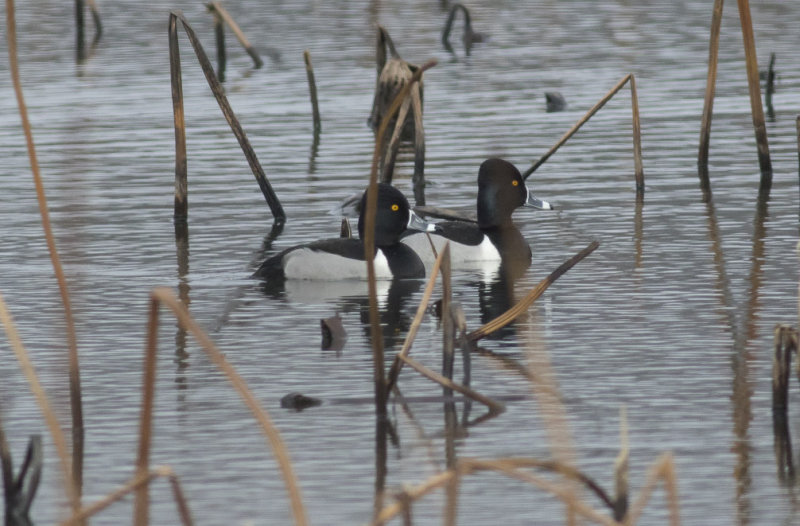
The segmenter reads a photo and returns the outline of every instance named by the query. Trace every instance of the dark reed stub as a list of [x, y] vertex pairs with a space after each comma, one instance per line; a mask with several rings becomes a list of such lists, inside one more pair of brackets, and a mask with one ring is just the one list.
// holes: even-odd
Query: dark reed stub
[[322, 339], [321, 348], [324, 350], [334, 350], [338, 351], [342, 349], [346, 340], [346, 332], [343, 326], [341, 317], [337, 314], [334, 316], [320, 320]]
[[11, 455], [3, 432], [0, 428], [0, 459], [2, 466], [5, 507], [5, 526], [32, 526], [33, 523], [29, 516], [30, 509], [37, 490], [40, 479], [43, 459], [42, 446], [42, 440], [40, 435], [31, 435], [25, 458], [18, 474], [14, 475]]
[[567, 104], [566, 100], [560, 92], [545, 92], [546, 106], [546, 112], [554, 112], [566, 110]]
[[310, 407], [318, 406], [322, 404], [322, 400], [312, 397], [310, 397], [298, 392], [292, 392], [281, 398], [281, 408], [293, 409], [298, 412]]

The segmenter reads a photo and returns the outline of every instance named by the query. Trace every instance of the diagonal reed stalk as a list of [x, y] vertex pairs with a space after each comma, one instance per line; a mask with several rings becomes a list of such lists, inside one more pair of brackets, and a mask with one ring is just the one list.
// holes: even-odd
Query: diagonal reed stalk
[[279, 223], [285, 222], [286, 216], [277, 196], [269, 182], [259, 161], [241, 125], [235, 115], [198, 37], [180, 12], [170, 12], [168, 30], [170, 54], [170, 64], [176, 144], [176, 176], [175, 215], [177, 219], [186, 219], [188, 211], [186, 192], [187, 185], [185, 132], [182, 87], [180, 80], [181, 74], [180, 56], [178, 50], [177, 20], [180, 20], [193, 48], [208, 83], [226, 120], [231, 128], [241, 147], [251, 169], [267, 202], [275, 221]]
[[59, 424], [58, 419], [50, 404], [46, 394], [36, 374], [35, 369], [20, 338], [2, 295], [0, 293], [0, 322], [3, 326], [8, 340], [40, 408], [44, 417], [60, 460], [65, 479], [64, 481], [67, 497], [74, 511], [80, 508], [79, 495], [72, 473], [66, 440]]
[[393, 363], [388, 374], [386, 390], [388, 396], [395, 384], [403, 365], [402, 358], [407, 356], [412, 346], [420, 325], [433, 291], [438, 273], [443, 259], [446, 252], [449, 258], [449, 241], [443, 250], [437, 257], [433, 266], [421, 300], [411, 324], [401, 349], [396, 355]]
[[[140, 442], [137, 463], [137, 476], [143, 476], [149, 472], [148, 466], [152, 423], [152, 407], [154, 399], [157, 335], [159, 306], [163, 304], [170, 309], [177, 319], [180, 326], [192, 334], [218, 368], [222, 371], [259, 422], [280, 467], [289, 496], [295, 525], [307, 525], [307, 520], [298, 483], [285, 445], [271, 419], [247, 386], [245, 381], [227, 361], [208, 335], [194, 320], [186, 308], [169, 288], [156, 288], [151, 292], [147, 344], [145, 359], [144, 393], [140, 421]], [[147, 507], [146, 486], [137, 491], [135, 511], [136, 525], [147, 523]]]
[[193, 522], [189, 508], [181, 487], [179, 479], [169, 466], [158, 466], [146, 472], [137, 474], [123, 486], [92, 505], [83, 507], [67, 520], [62, 522], [60, 526], [69, 526], [79, 524], [94, 515], [100, 512], [115, 502], [120, 500], [132, 492], [148, 486], [156, 478], [168, 478], [171, 486], [182, 524], [186, 526], [191, 526]]
[[751, 112], [758, 152], [758, 156], [761, 174], [760, 196], [768, 196], [772, 181], [772, 168], [768, 143], [766, 126], [760, 90], [760, 81], [753, 28], [749, 4], [749, 0], [737, 0], [739, 14], [742, 30], [746, 68], [751, 106]]
[[375, 386], [376, 413], [381, 418], [386, 416], [386, 402], [387, 396], [384, 363], [384, 354], [382, 333], [379, 319], [374, 262], [375, 246], [375, 239], [374, 235], [377, 200], [377, 182], [378, 160], [386, 130], [390, 121], [408, 95], [412, 86], [420, 80], [424, 72], [435, 65], [437, 61], [430, 61], [418, 69], [412, 76], [408, 83], [400, 90], [382, 119], [377, 132], [367, 192], [365, 216], [364, 239], [365, 257], [367, 268], [370, 325], [370, 333], [373, 349], [373, 378]]
[[[37, 196], [38, 205], [45, 237], [64, 308], [68, 349], [70, 406], [72, 419], [72, 467], [64, 472], [73, 478], [67, 486], [68, 497], [74, 509], [79, 507], [82, 484], [84, 439], [84, 429], [81, 393], [80, 368], [76, 334], [70, 298], [65, 275], [60, 260], [51, 226], [44, 187], [40, 172], [30, 124], [21, 84], [17, 56], [15, 13], [14, 0], [6, 0], [6, 16], [9, 66], [20, 113]], [[58, 423], [55, 419], [47, 421], [53, 434]], [[40, 398], [39, 402], [44, 412], [46, 398]], [[36, 375], [28, 377], [30, 382]]]
[[257, 69], [261, 67], [263, 63], [258, 53], [246, 37], [243, 32], [235, 21], [219, 1], [214, 1], [207, 4], [207, 8], [216, 16], [220, 17], [231, 29], [242, 46], [254, 62], [254, 67]]
[[422, 375], [446, 388], [457, 391], [489, 407], [490, 411], [496, 414], [505, 411], [504, 405], [469, 388], [455, 382], [427, 368], [418, 362], [407, 356], [401, 356], [401, 360]]
[[644, 192], [644, 175], [641, 157], [641, 131], [639, 119], [638, 100], [635, 83], [634, 73], [628, 73], [603, 97], [569, 130], [560, 138], [555, 145], [527, 170], [522, 175], [525, 180], [568, 140], [626, 84], [630, 82], [632, 112], [634, 156], [636, 189], [637, 195], [641, 196]]
[[548, 276], [544, 279], [521, 300], [513, 307], [493, 320], [468, 334], [467, 338], [472, 341], [476, 341], [485, 337], [510, 323], [528, 309], [531, 304], [556, 280], [569, 270], [576, 264], [594, 251], [599, 246], [599, 242], [594, 241], [585, 248], [561, 265]]

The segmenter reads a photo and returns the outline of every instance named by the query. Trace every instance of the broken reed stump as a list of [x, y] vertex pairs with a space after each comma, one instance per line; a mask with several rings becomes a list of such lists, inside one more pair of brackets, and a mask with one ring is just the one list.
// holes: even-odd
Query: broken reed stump
[[192, 45], [203, 72], [224, 116], [240, 145], [270, 209], [276, 223], [284, 223], [286, 219], [285, 213], [259, 162], [257, 157], [241, 125], [236, 117], [208, 58], [197, 36], [181, 13], [174, 11], [170, 13], [168, 30], [169, 36], [170, 62], [176, 149], [175, 199], [174, 216], [177, 221], [185, 221], [188, 215], [186, 144], [180, 57], [178, 43], [177, 22], [180, 21]]
[[[772, 404], [773, 412], [780, 412], [785, 414], [788, 408], [788, 396], [789, 378], [791, 367], [792, 354], [797, 353], [798, 339], [798, 331], [786, 325], [777, 325], [774, 331], [774, 350], [772, 364], [772, 387], [773, 393]], [[800, 360], [797, 360], [797, 369], [798, 381], [800, 381]]]
[[632, 121], [632, 132], [634, 155], [634, 173], [637, 197], [643, 197], [645, 188], [643, 166], [641, 155], [641, 132], [638, 102], [634, 73], [628, 73], [604, 96], [569, 130], [536, 162], [522, 174], [523, 180], [527, 178], [566, 142], [625, 85], [629, 84], [631, 95]]
[[469, 56], [474, 43], [482, 42], [484, 38], [482, 34], [474, 32], [471, 22], [471, 18], [469, 10], [462, 3], [454, 3], [451, 7], [448, 16], [442, 35], [441, 40], [444, 47], [449, 53], [455, 53], [449, 41], [449, 38], [456, 15], [460, 10], [464, 16], [464, 27], [462, 35], [462, 42], [464, 46], [466, 55]]
[[314, 74], [309, 51], [305, 50], [303, 55], [308, 79], [312, 109], [314, 128], [314, 135], [318, 136], [321, 130], [321, 122], [317, 95], [317, 91]]
[[[788, 393], [792, 354], [797, 354], [798, 346], [798, 331], [786, 325], [776, 325], [774, 332], [774, 350], [772, 364], [772, 408], [774, 443], [774, 448], [779, 476], [784, 480], [793, 481], [795, 472], [793, 461], [788, 412]], [[798, 379], [800, 382], [800, 361], [795, 357], [797, 364]]]
[[[218, 40], [218, 51], [219, 49], [219, 39], [224, 37], [224, 30], [221, 23], [217, 21], [224, 22], [233, 31], [237, 39], [253, 61], [255, 70], [263, 66], [263, 62], [258, 53], [246, 37], [243, 32], [235, 21], [227, 11], [217, 0], [206, 4], [207, 10], [215, 16], [215, 30]], [[222, 62], [225, 62], [224, 54], [225, 50], [223, 42], [222, 47]]]
[[[423, 96], [423, 83], [421, 79], [412, 88], [408, 98], [404, 98], [397, 117], [392, 117], [382, 139], [384, 146], [381, 150], [379, 160], [381, 182], [391, 183], [396, 158], [400, 141], [413, 141], [415, 154], [414, 189], [418, 204], [424, 204], [424, 157]], [[376, 48], [376, 67], [378, 71], [374, 100], [368, 124], [377, 134], [377, 129], [391, 103], [420, 68], [402, 59], [397, 52], [392, 40], [385, 28], [379, 25]], [[387, 60], [387, 49], [389, 56]]]

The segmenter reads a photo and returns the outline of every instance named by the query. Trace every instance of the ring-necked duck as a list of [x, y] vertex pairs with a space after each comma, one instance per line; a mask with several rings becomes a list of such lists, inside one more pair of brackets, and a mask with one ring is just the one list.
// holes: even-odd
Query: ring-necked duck
[[[530, 247], [512, 221], [512, 212], [523, 205], [541, 209], [553, 209], [550, 204], [535, 197], [528, 189], [519, 171], [510, 162], [497, 158], [490, 158], [480, 165], [478, 177], [477, 224], [464, 221], [448, 221], [437, 223], [436, 234], [429, 234], [437, 253], [442, 250], [446, 242], [450, 241], [451, 264], [453, 268], [471, 268], [482, 262], [501, 262], [514, 267], [513, 276], [529, 267], [531, 260]], [[433, 263], [435, 255], [425, 234], [407, 233], [401, 241], [415, 250], [427, 267]]]
[[[326, 239], [290, 248], [266, 260], [253, 275], [270, 281], [293, 279], [324, 280], [366, 279], [366, 270], [363, 241], [366, 201], [366, 191], [362, 196], [358, 223], [359, 239], [351, 238]], [[376, 278], [380, 279], [425, 277], [425, 269], [421, 260], [413, 250], [399, 242], [400, 236], [409, 228], [433, 233], [435, 226], [423, 220], [412, 211], [407, 200], [400, 191], [388, 184], [379, 184], [376, 213], [375, 230], [376, 255], [374, 259]]]

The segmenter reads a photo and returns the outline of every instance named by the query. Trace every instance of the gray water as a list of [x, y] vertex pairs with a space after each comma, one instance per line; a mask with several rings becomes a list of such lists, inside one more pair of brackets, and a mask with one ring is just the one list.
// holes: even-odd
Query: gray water
[[[289, 217], [281, 236], [269, 239], [272, 217], [181, 31], [190, 183], [188, 269], [179, 268], [172, 217], [174, 156], [167, 36], [168, 9], [182, 9], [214, 60], [213, 22], [201, 2], [99, 2], [105, 33], [87, 61], [75, 64], [73, 3], [46, 1], [16, 5], [22, 79], [58, 245], [75, 307], [86, 419], [85, 502], [94, 502], [133, 475], [148, 294], [154, 286], [180, 287], [193, 313], [270, 413], [290, 450], [311, 524], [362, 524], [372, 517], [376, 475], [372, 367], [363, 293], [351, 284], [291, 284], [280, 297], [269, 297], [248, 277], [266, 255], [298, 243], [338, 235], [340, 201], [362, 190], [369, 172], [374, 137], [365, 124], [373, 101], [375, 24], [386, 26], [404, 58], [416, 63], [439, 60], [425, 76], [426, 196], [430, 205], [469, 210], [474, 206], [477, 167], [488, 156], [503, 156], [525, 170], [627, 72], [637, 76], [647, 194], [638, 212], [634, 192], [629, 91], [625, 89], [529, 179], [537, 194], [555, 204], [556, 212], [517, 211], [515, 221], [533, 247], [533, 266], [514, 286], [518, 298], [574, 253], [598, 239], [599, 249], [557, 281], [514, 327], [483, 346], [525, 366], [530, 348], [548, 352], [567, 414], [579, 468], [610, 490], [622, 406], [628, 411], [632, 492], [639, 492], [649, 466], [663, 451], [675, 454], [682, 520], [687, 524], [794, 524], [798, 519], [798, 488], [781, 476], [773, 445], [770, 376], [774, 324], [797, 324], [798, 161], [795, 119], [800, 109], [800, 64], [796, 61], [800, 12], [787, 2], [754, 3], [752, 9], [760, 65], [775, 51], [779, 76], [768, 131], [775, 178], [769, 202], [760, 212], [756, 204], [759, 174], [740, 31], [734, 2], [725, 7], [710, 155], [712, 205], [702, 203], [696, 167], [711, 14], [711, 2], [472, 2], [474, 28], [489, 37], [469, 55], [446, 53], [439, 40], [446, 14], [437, 2], [226, 2], [226, 6], [266, 60], [258, 71], [229, 33], [226, 93]], [[181, 480], [198, 524], [286, 524], [292, 519], [279, 470], [253, 418], [232, 388], [190, 337], [184, 348], [173, 317], [165, 313], [160, 324], [158, 377], [152, 462], [171, 465]], [[0, 168], [0, 288], [62, 422], [68, 422], [65, 330], [61, 305], [43, 237], [25, 144], [11, 85], [5, 39], [1, 45]], [[472, 386], [481, 393], [508, 400], [506, 413], [469, 427], [455, 442], [456, 457], [550, 456], [548, 434], [527, 379], [493, 358], [474, 357]], [[2, 422], [18, 460], [29, 434], [45, 434], [45, 475], [32, 514], [36, 524], [51, 524], [66, 514], [59, 465], [40, 413], [4, 338], [0, 358]], [[417, 484], [446, 466], [443, 404], [421, 400], [390, 409], [398, 441], [388, 444], [386, 490]], [[554, 498], [500, 475], [480, 474], [463, 480], [459, 524], [562, 524], [565, 511]], [[461, 272], [453, 280], [470, 329], [479, 327], [494, 301], [479, 273]], [[399, 349], [422, 293], [421, 283], [386, 315], [387, 360]], [[441, 333], [435, 318], [427, 315], [411, 354], [434, 369], [440, 366]], [[302, 50], [312, 53], [324, 128], [315, 150]], [[341, 352], [320, 350], [319, 320], [339, 312], [348, 336]], [[166, 481], [153, 486], [152, 524], [174, 524], [178, 521]], [[436, 492], [414, 507], [416, 524], [440, 524], [443, 495]], [[407, 396], [436, 397], [441, 389], [407, 369], [399, 384]], [[280, 398], [291, 390], [322, 398], [325, 404], [299, 413], [280, 408]], [[98, 515], [93, 524], [129, 523], [131, 498]], [[664, 524], [667, 516], [664, 492], [658, 489], [641, 523]], [[412, 155], [401, 154], [394, 184], [411, 196]], [[544, 91], [560, 91], [570, 104], [565, 112], [545, 113]], [[792, 436], [799, 436], [797, 382], [792, 380], [789, 416]], [[470, 421], [485, 412], [475, 404]]]

